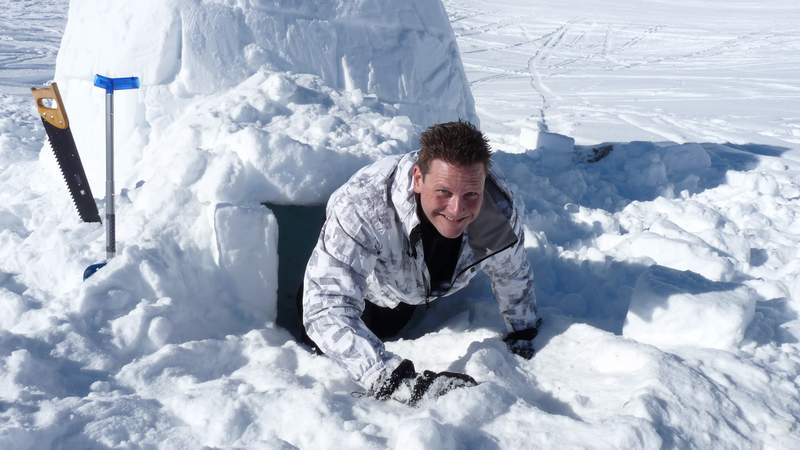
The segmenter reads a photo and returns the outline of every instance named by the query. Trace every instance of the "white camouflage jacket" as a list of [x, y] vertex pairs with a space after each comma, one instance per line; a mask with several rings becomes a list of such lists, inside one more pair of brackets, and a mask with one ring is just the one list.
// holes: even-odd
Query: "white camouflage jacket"
[[464, 288], [480, 268], [488, 275], [508, 332], [532, 327], [537, 316], [532, 272], [526, 258], [519, 208], [514, 205], [510, 191], [491, 167], [485, 185], [484, 203], [477, 219], [467, 228], [451, 287], [443, 292], [430, 292], [428, 271], [424, 259], [411, 173], [418, 151], [406, 154], [387, 157], [361, 169], [346, 183], [333, 193], [327, 205], [327, 217], [318, 241], [308, 263], [304, 278], [303, 323], [309, 336], [325, 354], [344, 366], [355, 380], [367, 390], [393, 370], [403, 359], [385, 350], [383, 343], [360, 320], [366, 300], [383, 307], [396, 307], [399, 303], [422, 304]]

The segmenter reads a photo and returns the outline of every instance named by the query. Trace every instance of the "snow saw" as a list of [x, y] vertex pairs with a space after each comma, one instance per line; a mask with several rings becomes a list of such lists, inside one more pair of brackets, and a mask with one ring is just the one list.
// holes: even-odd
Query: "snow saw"
[[50, 86], [42, 88], [31, 88], [36, 105], [58, 165], [65, 181], [74, 204], [82, 221], [87, 222], [101, 222], [96, 204], [70, 129], [67, 114], [56, 83], [54, 82]]

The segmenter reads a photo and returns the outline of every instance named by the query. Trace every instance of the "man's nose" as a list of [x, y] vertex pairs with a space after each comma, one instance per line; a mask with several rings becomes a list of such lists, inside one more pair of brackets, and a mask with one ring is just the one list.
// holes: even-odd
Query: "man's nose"
[[458, 196], [453, 196], [450, 200], [448, 204], [447, 210], [450, 215], [457, 219], [462, 212], [464, 207], [464, 203]]

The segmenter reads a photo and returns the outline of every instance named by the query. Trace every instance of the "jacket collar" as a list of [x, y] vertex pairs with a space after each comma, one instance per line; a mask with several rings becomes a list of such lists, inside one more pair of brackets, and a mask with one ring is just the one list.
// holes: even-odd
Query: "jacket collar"
[[[510, 223], [513, 207], [511, 194], [507, 187], [503, 184], [495, 168], [490, 167], [485, 185], [484, 202], [479, 215], [473, 223], [469, 225], [465, 233], [469, 245], [478, 258], [500, 250], [509, 246], [516, 242], [517, 238]], [[390, 197], [405, 235], [411, 244], [415, 245], [415, 240], [412, 234], [421, 222], [416, 214], [417, 204], [416, 196], [413, 187], [412, 169], [417, 159], [419, 151], [415, 151], [403, 155], [399, 160], [395, 169], [394, 175], [390, 181]]]
[[412, 231], [421, 223], [416, 213], [417, 203], [413, 185], [412, 169], [417, 159], [418, 151], [405, 154], [401, 157], [397, 164], [391, 184], [391, 200], [403, 229], [404, 235], [410, 238]]

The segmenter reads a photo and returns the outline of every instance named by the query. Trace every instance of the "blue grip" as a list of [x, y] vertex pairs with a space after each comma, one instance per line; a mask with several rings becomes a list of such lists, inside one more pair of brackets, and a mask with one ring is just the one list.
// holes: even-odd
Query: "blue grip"
[[108, 94], [116, 90], [137, 89], [140, 87], [140, 82], [138, 77], [133, 77], [111, 78], [96, 74], [94, 81], [94, 85], [97, 87], [104, 88]]

